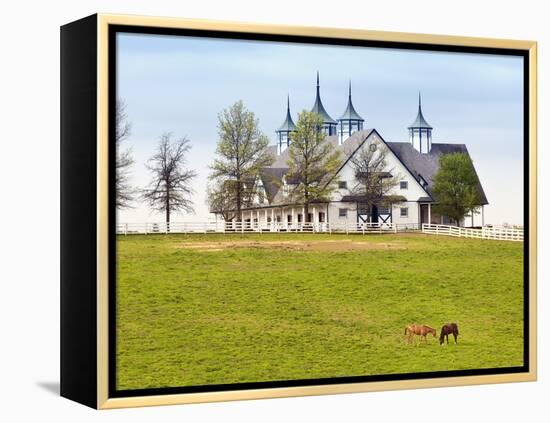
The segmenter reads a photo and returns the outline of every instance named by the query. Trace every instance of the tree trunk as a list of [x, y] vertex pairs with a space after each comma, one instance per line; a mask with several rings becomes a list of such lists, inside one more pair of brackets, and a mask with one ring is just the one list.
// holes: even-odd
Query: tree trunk
[[170, 231], [169, 227], [170, 219], [170, 192], [168, 188], [167, 187], [166, 194], [166, 205], [165, 203], [166, 211], [166, 231], [168, 232]]
[[241, 184], [240, 180], [237, 180], [237, 191], [236, 195], [237, 217], [237, 222], [241, 223], [242, 222], [241, 203]]

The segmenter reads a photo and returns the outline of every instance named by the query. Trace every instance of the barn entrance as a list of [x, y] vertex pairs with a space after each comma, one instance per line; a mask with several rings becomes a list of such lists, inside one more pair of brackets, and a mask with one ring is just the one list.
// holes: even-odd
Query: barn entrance
[[387, 207], [378, 205], [373, 205], [369, 211], [367, 204], [357, 203], [357, 223], [392, 223], [391, 207]]

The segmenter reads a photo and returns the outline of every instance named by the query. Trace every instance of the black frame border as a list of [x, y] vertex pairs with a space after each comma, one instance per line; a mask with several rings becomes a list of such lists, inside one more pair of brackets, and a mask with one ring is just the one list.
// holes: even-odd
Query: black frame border
[[109, 236], [108, 271], [109, 275], [108, 288], [108, 324], [109, 328], [108, 373], [108, 397], [112, 398], [244, 390], [344, 384], [423, 379], [525, 373], [530, 371], [530, 336], [529, 305], [530, 209], [529, 173], [530, 139], [530, 94], [529, 85], [530, 67], [528, 50], [503, 48], [479, 47], [386, 41], [288, 35], [193, 29], [152, 27], [136, 25], [110, 25], [108, 27], [108, 101], [110, 111], [115, 110], [116, 100], [116, 61], [117, 53], [116, 34], [121, 33], [216, 38], [236, 40], [294, 43], [356, 47], [363, 47], [444, 52], [515, 56], [523, 58], [523, 98], [524, 102], [523, 121], [524, 220], [524, 316], [524, 366], [496, 368], [398, 374], [341, 377], [331, 378], [273, 381], [179, 387], [148, 388], [131, 390], [116, 390], [116, 218], [114, 186], [115, 172], [114, 113], [110, 112], [108, 120], [109, 130], [108, 164], [109, 182], [109, 195], [108, 228]]

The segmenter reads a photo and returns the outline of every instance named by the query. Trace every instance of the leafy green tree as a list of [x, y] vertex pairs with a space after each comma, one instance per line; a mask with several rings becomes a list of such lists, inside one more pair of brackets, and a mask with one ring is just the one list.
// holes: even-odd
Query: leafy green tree
[[289, 197], [295, 202], [303, 204], [306, 222], [309, 222], [309, 205], [313, 202], [329, 200], [330, 195], [337, 187], [337, 179], [334, 175], [341, 165], [340, 153], [327, 138], [322, 129], [323, 121], [321, 116], [314, 112], [302, 111], [299, 115], [295, 130], [290, 135], [289, 158], [287, 162], [289, 169], [286, 176]]
[[466, 153], [452, 153], [440, 156], [439, 163], [439, 168], [433, 179], [433, 183], [432, 192], [435, 197], [434, 211], [442, 215], [447, 216], [459, 225], [461, 220], [469, 213], [476, 213], [476, 209], [481, 205], [481, 201], [478, 188], [478, 181], [476, 173], [470, 158]]
[[[218, 129], [219, 139], [216, 151], [217, 157], [210, 167], [212, 171], [209, 177], [214, 181], [217, 187], [228, 188], [221, 198], [225, 209], [233, 207], [236, 212], [235, 216], [238, 222], [242, 220], [241, 210], [246, 204], [261, 169], [272, 164], [274, 160], [268, 149], [269, 139], [259, 130], [259, 122], [253, 112], [247, 110], [242, 101], [238, 101], [218, 115]], [[220, 189], [215, 189], [210, 192], [209, 204], [220, 203]], [[226, 195], [230, 193], [230, 198]]]

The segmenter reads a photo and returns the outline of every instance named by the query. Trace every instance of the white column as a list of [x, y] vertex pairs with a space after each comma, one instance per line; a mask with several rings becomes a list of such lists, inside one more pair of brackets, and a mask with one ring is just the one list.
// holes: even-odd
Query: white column
[[428, 203], [428, 224], [431, 224], [431, 203]]
[[483, 204], [481, 208], [482, 220], [482, 227], [484, 227], [485, 226], [484, 221], [484, 206]]

